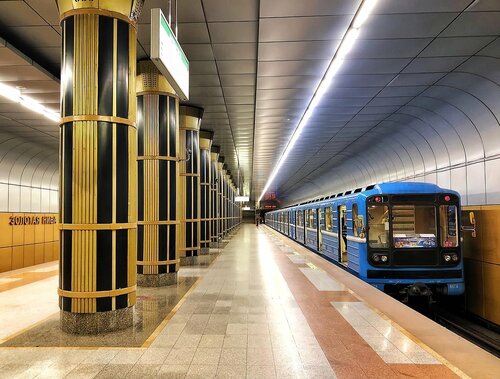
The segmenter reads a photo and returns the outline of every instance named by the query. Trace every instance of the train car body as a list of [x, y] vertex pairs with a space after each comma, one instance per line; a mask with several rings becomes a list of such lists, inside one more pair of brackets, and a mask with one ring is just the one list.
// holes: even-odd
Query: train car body
[[[411, 295], [428, 295], [432, 294], [459, 295], [464, 294], [463, 265], [460, 229], [460, 198], [458, 193], [427, 183], [383, 183], [315, 200], [271, 212], [266, 215], [266, 222], [272, 227], [385, 292]], [[272, 221], [277, 213], [281, 214], [282, 224], [277, 228]]]

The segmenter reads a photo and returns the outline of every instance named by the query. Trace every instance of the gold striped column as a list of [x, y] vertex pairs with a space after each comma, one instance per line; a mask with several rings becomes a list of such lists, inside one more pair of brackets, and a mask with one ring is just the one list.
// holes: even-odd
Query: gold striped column
[[179, 204], [180, 218], [180, 230], [178, 236], [178, 253], [181, 265], [191, 265], [197, 263], [196, 257], [200, 254], [200, 159], [199, 133], [200, 125], [203, 113], [203, 109], [192, 106], [186, 105], [180, 105], [180, 140], [179, 144], [180, 170]]
[[233, 182], [231, 174], [228, 172], [229, 173], [228, 186], [228, 200], [227, 198], [228, 204], [228, 215], [227, 219], [228, 227], [228, 233], [232, 233], [232, 221], [233, 211], [232, 207], [233, 203], [232, 199], [233, 195]]
[[137, 129], [138, 156], [137, 160], [138, 172], [138, 219], [137, 242], [137, 281], [140, 286], [155, 287], [177, 284], [177, 273], [179, 266], [176, 244], [177, 226], [177, 190], [179, 173], [177, 156], [179, 140], [179, 99], [172, 87], [151, 61], [141, 61], [138, 65], [137, 88]]
[[233, 232], [235, 227], [235, 198], [234, 200], [235, 194], [236, 188], [235, 188], [233, 180], [231, 180], [230, 193], [230, 231]]
[[201, 246], [200, 252], [202, 255], [209, 254], [209, 250], [211, 231], [210, 233], [211, 225], [211, 165], [210, 160], [211, 148], [213, 136], [213, 132], [205, 130], [201, 130], [200, 133], [200, 248]]
[[227, 238], [229, 231], [229, 200], [230, 176], [230, 172], [227, 168], [226, 164], [223, 170], [224, 178], [224, 210], [223, 233], [226, 238]]
[[217, 192], [219, 201], [218, 214], [218, 240], [222, 241], [224, 233], [225, 202], [224, 193], [224, 185], [225, 187], [224, 178], [224, 162], [225, 158], [219, 155], [217, 166], [218, 174]]
[[144, 1], [80, 1], [58, 0], [57, 5], [61, 16], [62, 36], [61, 110], [60, 147], [60, 238], [61, 250], [59, 290], [59, 304], [61, 311], [61, 326], [64, 331], [83, 334], [98, 333], [132, 326], [133, 320], [133, 307], [136, 302], [137, 174], [136, 167], [136, 100], [135, 91], [136, 69], [136, 22]]
[[210, 216], [211, 220], [210, 235], [210, 247], [216, 248], [218, 245], [219, 225], [218, 216], [220, 207], [218, 191], [219, 172], [218, 171], [218, 159], [220, 150], [220, 146], [212, 145], [210, 155], [210, 166], [211, 174], [210, 179], [211, 185], [210, 189], [211, 195], [211, 212]]

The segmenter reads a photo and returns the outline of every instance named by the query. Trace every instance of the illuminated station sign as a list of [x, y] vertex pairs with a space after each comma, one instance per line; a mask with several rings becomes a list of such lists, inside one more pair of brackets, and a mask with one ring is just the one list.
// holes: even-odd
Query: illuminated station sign
[[180, 45], [176, 37], [172, 31], [160, 8], [156, 8], [151, 10], [151, 59], [155, 64], [160, 72], [165, 76], [182, 100], [189, 100], [189, 62]]

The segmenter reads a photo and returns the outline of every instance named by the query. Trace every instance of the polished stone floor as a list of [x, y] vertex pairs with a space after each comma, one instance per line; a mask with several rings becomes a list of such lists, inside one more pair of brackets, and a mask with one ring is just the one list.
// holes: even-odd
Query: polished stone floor
[[[165, 317], [140, 347], [92, 347], [84, 343], [79, 347], [17, 347], [0, 347], [0, 378], [196, 378], [411, 378], [456, 378], [465, 375], [418, 339], [361, 300], [345, 283], [326, 270], [306, 251], [298, 248], [267, 228], [247, 224], [242, 226], [210, 266], [181, 268], [180, 278], [198, 278], [184, 297]], [[0, 292], [0, 302], [7, 293], [12, 290]], [[15, 341], [28, 330], [11, 339], [6, 341]], [[0, 310], [0, 318], [5, 310]]]

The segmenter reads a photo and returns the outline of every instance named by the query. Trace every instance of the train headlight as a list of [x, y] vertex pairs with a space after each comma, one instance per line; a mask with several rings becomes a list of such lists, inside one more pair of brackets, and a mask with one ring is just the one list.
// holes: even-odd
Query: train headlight
[[377, 253], [372, 255], [371, 256], [371, 260], [376, 264], [383, 263], [387, 263], [388, 261], [388, 255], [383, 253]]
[[450, 254], [445, 254], [443, 257], [446, 262], [450, 262], [451, 260], [452, 259]]
[[453, 262], [457, 262], [458, 260], [458, 255], [454, 253], [452, 254], [451, 255], [451, 259]]

